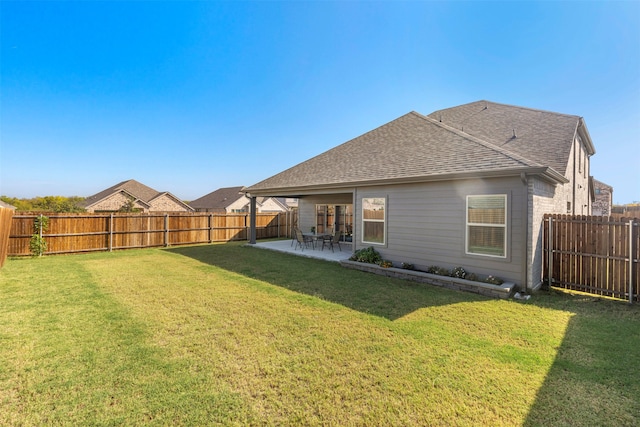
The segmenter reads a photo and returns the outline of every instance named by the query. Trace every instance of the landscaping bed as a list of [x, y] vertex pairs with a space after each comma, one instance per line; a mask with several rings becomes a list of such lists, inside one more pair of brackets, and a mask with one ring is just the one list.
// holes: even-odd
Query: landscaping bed
[[517, 285], [510, 282], [505, 282], [500, 285], [493, 284], [428, 273], [420, 271], [391, 267], [384, 267], [374, 264], [347, 260], [340, 262], [344, 267], [372, 273], [380, 275], [408, 280], [420, 283], [424, 283], [456, 290], [471, 292], [491, 297], [500, 298], [510, 298], [517, 290]]

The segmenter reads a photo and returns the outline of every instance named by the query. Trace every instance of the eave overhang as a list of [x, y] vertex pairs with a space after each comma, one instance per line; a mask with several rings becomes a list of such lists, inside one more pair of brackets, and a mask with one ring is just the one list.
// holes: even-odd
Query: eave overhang
[[406, 177], [390, 179], [330, 183], [268, 188], [259, 188], [245, 187], [241, 191], [250, 197], [271, 196], [301, 197], [310, 194], [352, 193], [355, 188], [359, 188], [384, 185], [411, 184], [458, 180], [483, 179], [521, 176], [522, 174], [538, 176], [551, 184], [564, 184], [570, 181], [550, 167], [526, 167], [518, 168], [491, 170], [479, 172], [473, 171], [451, 173], [434, 175]]
[[580, 118], [577, 129], [577, 132], [584, 144], [588, 154], [590, 156], [594, 155], [596, 151], [591, 138], [585, 122], [583, 118]]

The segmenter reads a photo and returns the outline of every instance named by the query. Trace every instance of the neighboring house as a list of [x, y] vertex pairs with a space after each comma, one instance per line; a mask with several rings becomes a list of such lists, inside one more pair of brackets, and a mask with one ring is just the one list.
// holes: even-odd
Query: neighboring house
[[[193, 201], [190, 202], [190, 206], [194, 208], [197, 212], [208, 212], [224, 214], [233, 213], [246, 213], [250, 212], [250, 199], [242, 192], [243, 186], [231, 187], [221, 188]], [[290, 209], [284, 198], [268, 197], [261, 197], [257, 199], [256, 208], [256, 212], [262, 213], [273, 212], [284, 212]]]
[[16, 207], [1, 200], [0, 201], [0, 208], [5, 208], [13, 210], [16, 210]]
[[592, 179], [592, 185], [594, 192], [595, 199], [592, 204], [592, 215], [603, 216], [610, 216], [612, 212], [613, 192], [613, 187], [595, 179]]
[[168, 192], [160, 192], [132, 179], [117, 184], [96, 194], [85, 199], [82, 205], [88, 212], [115, 212], [125, 210], [133, 210], [141, 212], [192, 212], [193, 208], [188, 205], [175, 196]]
[[299, 198], [299, 227], [305, 229], [314, 226], [319, 231], [334, 230], [352, 237], [352, 251], [373, 246], [382, 256], [398, 265], [404, 261], [422, 269], [435, 265], [451, 269], [458, 266], [479, 275], [492, 275], [517, 284], [526, 291], [536, 290], [542, 283], [542, 220], [545, 213], [590, 214], [592, 199], [589, 183], [590, 156], [596, 152], [582, 117], [483, 101], [479, 101], [438, 111], [427, 116], [412, 112], [245, 189], [251, 197], [281, 196]]

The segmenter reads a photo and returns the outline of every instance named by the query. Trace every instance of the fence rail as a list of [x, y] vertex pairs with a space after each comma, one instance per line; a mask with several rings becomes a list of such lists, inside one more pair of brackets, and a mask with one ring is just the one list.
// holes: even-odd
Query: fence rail
[[[178, 213], [122, 214], [118, 213], [98, 214], [53, 214], [41, 213], [49, 218], [49, 228], [41, 233], [47, 244], [46, 254], [55, 254], [96, 251], [109, 251], [123, 249], [168, 246], [189, 244], [247, 240], [249, 235], [250, 217], [248, 213], [226, 214], [202, 213]], [[256, 238], [290, 237], [292, 226], [298, 221], [295, 211], [281, 213], [256, 213]], [[12, 219], [7, 252], [9, 256], [30, 255], [29, 242], [33, 232], [34, 222], [40, 213], [14, 215]]]
[[640, 220], [631, 218], [621, 218], [589, 216], [544, 215], [543, 246], [545, 254], [543, 263], [544, 279], [549, 285], [627, 300], [631, 302], [640, 302]]

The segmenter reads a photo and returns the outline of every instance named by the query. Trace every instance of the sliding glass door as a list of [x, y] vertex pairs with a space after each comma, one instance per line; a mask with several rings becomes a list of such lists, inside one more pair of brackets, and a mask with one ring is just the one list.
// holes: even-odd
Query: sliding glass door
[[340, 241], [352, 241], [353, 225], [353, 210], [352, 205], [316, 205], [316, 233], [333, 233], [334, 231], [340, 233]]

